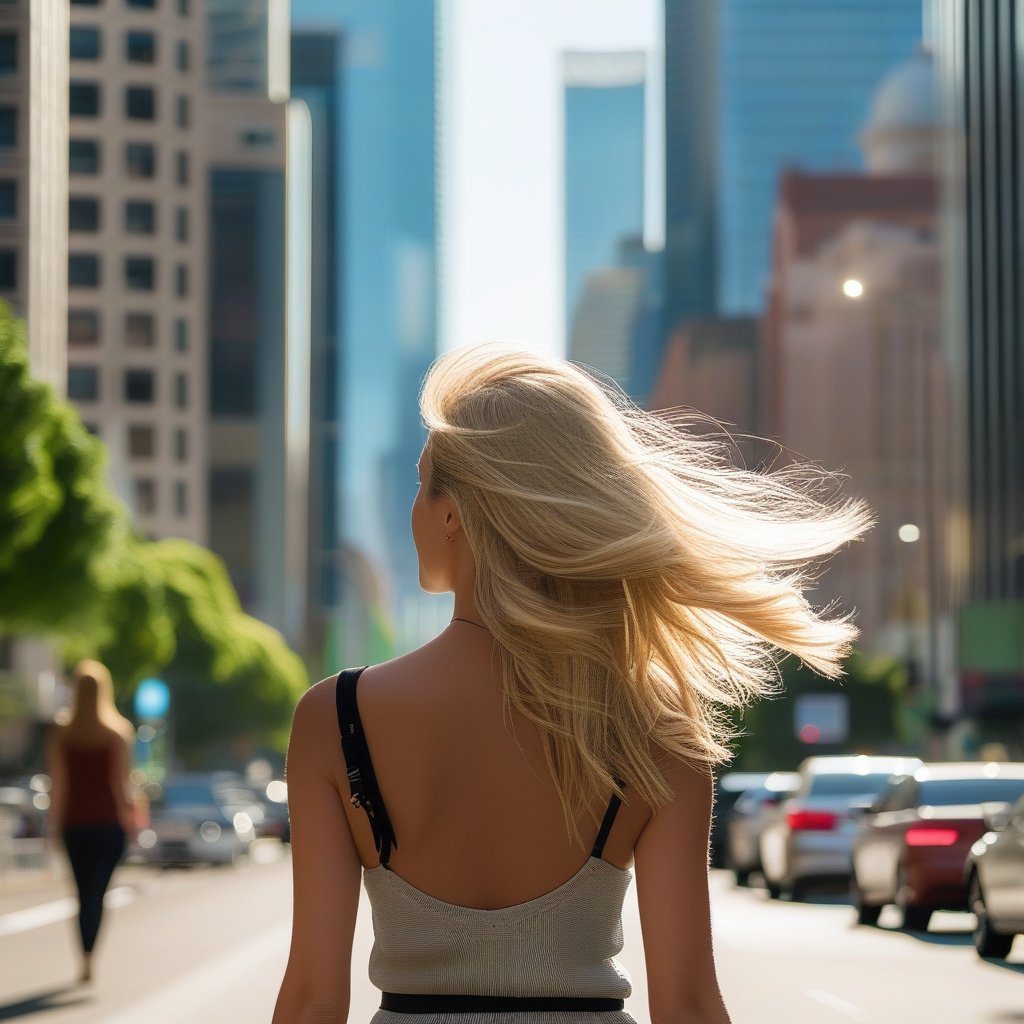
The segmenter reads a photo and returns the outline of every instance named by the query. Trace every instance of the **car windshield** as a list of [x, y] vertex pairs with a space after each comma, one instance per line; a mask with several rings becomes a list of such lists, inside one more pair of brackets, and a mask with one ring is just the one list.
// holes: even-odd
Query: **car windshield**
[[1024, 794], [1024, 779], [997, 778], [973, 779], [938, 779], [922, 781], [919, 786], [918, 799], [919, 804], [937, 806], [978, 804], [991, 801], [1004, 801], [1011, 804]]
[[881, 793], [892, 776], [891, 771], [882, 773], [824, 773], [815, 775], [812, 780], [809, 795], [817, 797], [869, 795], [876, 796]]

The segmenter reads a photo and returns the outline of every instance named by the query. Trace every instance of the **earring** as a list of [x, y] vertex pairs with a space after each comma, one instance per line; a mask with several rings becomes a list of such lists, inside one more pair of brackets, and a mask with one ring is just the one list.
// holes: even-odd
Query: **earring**
[[453, 537], [446, 534], [446, 540], [450, 542], [453, 541], [454, 538]]

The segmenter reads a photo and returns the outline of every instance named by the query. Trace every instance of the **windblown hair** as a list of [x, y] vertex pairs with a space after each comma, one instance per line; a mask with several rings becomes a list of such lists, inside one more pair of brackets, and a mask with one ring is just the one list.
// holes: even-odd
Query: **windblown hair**
[[495, 636], [505, 716], [511, 705], [539, 727], [571, 839], [582, 842], [574, 819], [580, 808], [602, 807], [618, 776], [649, 806], [659, 807], [673, 798], [660, 766], [678, 758], [708, 770], [732, 757], [727, 745], [734, 737], [726, 710], [781, 691], [775, 649], [793, 654], [820, 674], [835, 680], [859, 630], [850, 623], [853, 612], [830, 620], [812, 608], [802, 593], [817, 579], [809, 564], [863, 535], [876, 521], [860, 499], [838, 501], [819, 494], [842, 475], [802, 463], [764, 474], [736, 466], [723, 439], [682, 430], [671, 417], [646, 411], [578, 364], [490, 343], [451, 352], [434, 361], [419, 398], [431, 463], [429, 497], [447, 496], [457, 506], [476, 565], [475, 601], [478, 615]]

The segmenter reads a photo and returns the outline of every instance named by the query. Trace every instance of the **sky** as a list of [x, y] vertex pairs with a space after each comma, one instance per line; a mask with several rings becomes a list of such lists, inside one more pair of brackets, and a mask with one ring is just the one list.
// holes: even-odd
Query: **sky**
[[509, 340], [559, 357], [565, 354], [563, 300], [562, 99], [559, 56], [564, 49], [643, 49], [649, 53], [645, 238], [649, 246], [660, 247], [663, 240], [661, 3], [657, 0], [442, 0], [444, 21], [442, 65], [440, 349], [445, 350], [487, 340]]

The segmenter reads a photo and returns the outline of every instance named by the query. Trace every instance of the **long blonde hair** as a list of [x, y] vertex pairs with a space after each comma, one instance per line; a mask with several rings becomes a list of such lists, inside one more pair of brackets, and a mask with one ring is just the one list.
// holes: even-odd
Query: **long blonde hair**
[[72, 701], [70, 713], [65, 721], [65, 735], [76, 737], [95, 734], [105, 728], [114, 731], [129, 738], [134, 732], [133, 724], [118, 712], [115, 704], [113, 682], [109, 670], [101, 662], [91, 659], [83, 659], [76, 664], [71, 674]]
[[816, 578], [808, 564], [862, 536], [876, 521], [861, 499], [836, 500], [816, 493], [842, 476], [804, 463], [763, 474], [733, 465], [729, 445], [713, 435], [683, 431], [669, 415], [651, 414], [577, 364], [491, 343], [451, 352], [434, 361], [419, 400], [431, 463], [429, 496], [447, 496], [458, 509], [476, 564], [475, 611], [495, 636], [505, 716], [511, 705], [538, 726], [572, 840], [582, 842], [574, 819], [580, 808], [601, 807], [620, 777], [644, 803], [657, 808], [674, 796], [658, 765], [667, 757], [710, 768], [732, 757], [727, 743], [735, 737], [726, 710], [778, 692], [781, 684], [774, 649], [790, 653], [824, 676], [836, 680], [859, 632], [851, 622], [853, 612], [827, 620], [802, 594]]

